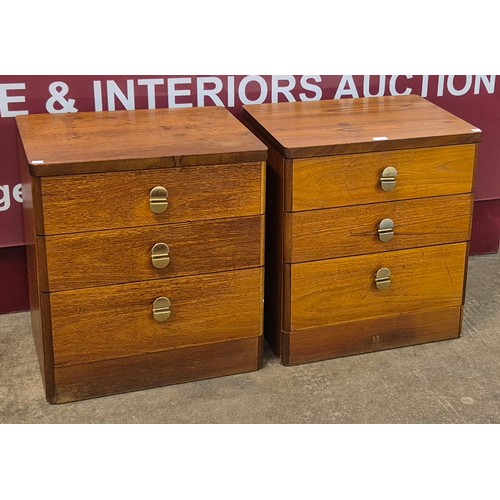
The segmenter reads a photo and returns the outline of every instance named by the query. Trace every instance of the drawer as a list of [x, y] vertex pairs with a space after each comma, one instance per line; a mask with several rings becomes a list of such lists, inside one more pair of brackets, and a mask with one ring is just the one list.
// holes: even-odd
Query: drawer
[[[475, 159], [475, 145], [452, 146], [345, 155], [293, 160], [293, 179], [291, 189], [291, 206], [286, 206], [287, 210], [297, 211], [427, 197], [471, 192], [473, 185], [473, 170]], [[384, 169], [391, 166], [397, 169], [396, 187], [390, 191], [384, 191], [381, 187], [380, 177]]]
[[[444, 245], [304, 263], [285, 265], [286, 279], [290, 280], [291, 294], [291, 317], [285, 314], [282, 330], [290, 332], [299, 329], [326, 325], [363, 318], [372, 318], [428, 309], [461, 306], [466, 261], [467, 243], [456, 243], [448, 245]], [[391, 283], [389, 289], [379, 290], [375, 284], [375, 278], [377, 271], [382, 268], [388, 268], [391, 273]]]
[[[58, 291], [139, 281], [257, 267], [263, 265], [264, 227], [264, 215], [248, 217], [179, 223], [148, 227], [81, 233], [66, 235], [38, 236], [38, 244], [45, 246], [48, 274], [47, 282], [40, 281], [41, 291]], [[153, 266], [153, 247], [159, 243], [165, 243], [168, 247], [168, 264], [165, 258], [163, 264], [167, 263], [166, 267], [158, 268]]]
[[[285, 213], [284, 240], [284, 260], [291, 263], [317, 260], [425, 246], [467, 241], [470, 236], [473, 195], [467, 194], [381, 203], [312, 211]], [[393, 238], [388, 241], [382, 241], [388, 234], [378, 234], [379, 224], [386, 218], [393, 220]]]
[[[262, 307], [263, 267], [254, 269], [203, 275], [80, 290], [57, 292], [48, 294], [51, 308], [54, 361], [56, 365], [70, 365], [139, 355], [198, 345], [255, 337], [262, 334]], [[160, 297], [167, 297], [170, 301], [171, 317], [165, 321], [159, 322], [153, 318], [153, 302]]]
[[[153, 225], [181, 222], [264, 214], [264, 170], [262, 162], [223, 165], [161, 169], [125, 172], [49, 177], [41, 178], [41, 190], [43, 209], [43, 227], [38, 229], [38, 234], [58, 234]], [[150, 204], [150, 191], [157, 186], [163, 186], [168, 191], [168, 206], [163, 213], [153, 213]]]

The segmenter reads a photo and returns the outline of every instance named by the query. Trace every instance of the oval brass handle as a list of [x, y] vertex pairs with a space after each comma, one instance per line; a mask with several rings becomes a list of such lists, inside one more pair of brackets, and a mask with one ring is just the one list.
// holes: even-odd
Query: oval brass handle
[[171, 315], [171, 311], [170, 308], [171, 304], [169, 299], [165, 297], [159, 297], [154, 301], [153, 306], [153, 315], [154, 319], [158, 322], [163, 322], [169, 319]]
[[398, 173], [395, 167], [390, 166], [385, 168], [382, 173], [380, 177], [380, 186], [383, 191], [391, 191], [395, 189], [396, 185], [396, 181]]
[[158, 186], [153, 188], [150, 192], [149, 202], [151, 211], [156, 214], [162, 213], [166, 211], [168, 207], [168, 190], [161, 186]]
[[377, 271], [375, 279], [375, 284], [378, 290], [386, 290], [390, 288], [391, 284], [391, 271], [387, 268], [381, 268]]
[[387, 242], [393, 239], [394, 235], [394, 224], [393, 220], [389, 218], [385, 218], [379, 223], [377, 232], [379, 237], [380, 241]]
[[165, 243], [160, 242], [154, 245], [151, 250], [151, 258], [153, 267], [158, 269], [162, 269], [168, 266], [170, 262], [169, 250], [169, 246]]

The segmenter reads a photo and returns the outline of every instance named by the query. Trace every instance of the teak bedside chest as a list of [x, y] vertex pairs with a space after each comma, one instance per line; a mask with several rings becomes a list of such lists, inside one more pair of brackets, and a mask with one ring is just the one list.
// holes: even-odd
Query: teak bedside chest
[[457, 337], [460, 333], [473, 199], [473, 180], [480, 130], [418, 96], [410, 96], [245, 106], [244, 117], [249, 125], [269, 146], [266, 277], [266, 334], [275, 352], [284, 364], [295, 364]]
[[207, 108], [146, 110], [17, 117], [23, 185], [33, 331], [49, 403], [58, 403], [255, 370], [261, 367], [263, 306], [265, 164], [268, 149], [224, 108]]

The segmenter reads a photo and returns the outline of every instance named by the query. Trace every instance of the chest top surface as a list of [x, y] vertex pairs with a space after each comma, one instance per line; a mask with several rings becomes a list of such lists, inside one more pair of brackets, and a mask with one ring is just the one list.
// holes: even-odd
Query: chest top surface
[[288, 158], [296, 158], [411, 148], [449, 145], [479, 142], [481, 138], [481, 130], [417, 95], [391, 96], [377, 98], [366, 98], [254, 105], [244, 106], [243, 115], [253, 128], [284, 156]]
[[[119, 170], [212, 164], [235, 162], [263, 161], [267, 156], [267, 148], [225, 108], [217, 107], [168, 109], [102, 112], [83, 112], [68, 114], [45, 114], [18, 116], [16, 120], [31, 173], [39, 176]], [[124, 166], [118, 164], [126, 160], [130, 163]]]

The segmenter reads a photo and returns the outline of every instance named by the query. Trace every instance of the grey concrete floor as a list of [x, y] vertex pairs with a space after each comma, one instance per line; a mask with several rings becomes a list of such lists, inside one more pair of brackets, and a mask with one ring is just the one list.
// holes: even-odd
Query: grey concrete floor
[[257, 372], [119, 395], [56, 406], [49, 405], [45, 400], [33, 342], [31, 337], [29, 313], [20, 313], [0, 316], [0, 423], [500, 423], [500, 254], [470, 258], [463, 333], [460, 339], [337, 359], [294, 367], [282, 367], [266, 347], [263, 369]]

